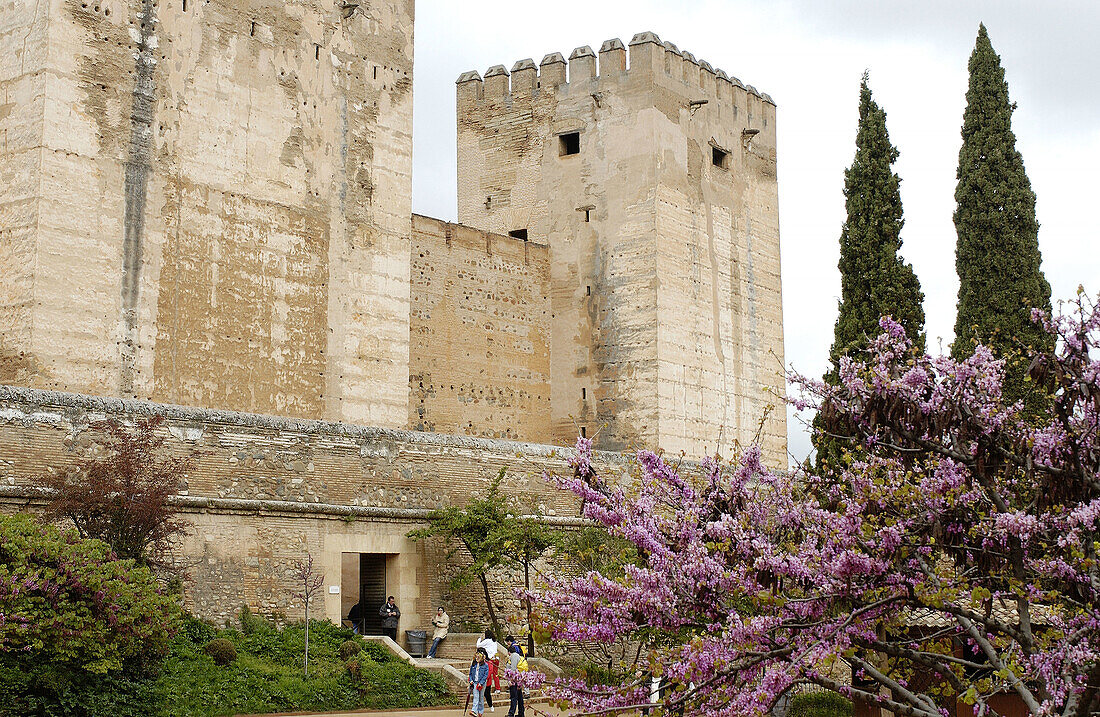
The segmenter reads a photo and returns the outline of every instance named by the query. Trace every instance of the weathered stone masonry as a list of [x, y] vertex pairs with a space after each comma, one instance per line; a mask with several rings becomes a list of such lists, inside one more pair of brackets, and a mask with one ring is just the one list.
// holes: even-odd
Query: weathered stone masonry
[[637, 34], [627, 49], [618, 38], [604, 42], [598, 54], [587, 46], [574, 49], [567, 63], [560, 53], [549, 53], [537, 67], [531, 58], [516, 62], [510, 74], [503, 65], [461, 75], [457, 83], [459, 221], [499, 234], [519, 231], [551, 248], [551, 405], [553, 442], [569, 441], [578, 423], [604, 447], [615, 450], [638, 443], [696, 455], [752, 440], [769, 404], [780, 404], [763, 426], [763, 449], [769, 464], [785, 465], [786, 426], [780, 398], [784, 390], [782, 317], [776, 165], [776, 110], [770, 97], [649, 33]]
[[332, 0], [285, 3], [260, 0], [13, 0], [0, 9], [0, 287], [0, 381], [65, 390], [404, 428], [407, 418], [413, 30], [413, 0], [381, 0], [347, 9]]
[[410, 367], [409, 427], [415, 430], [516, 439], [545, 443], [552, 442], [550, 412], [550, 262], [548, 246], [414, 215], [411, 268]]
[[[341, 558], [346, 553], [386, 553], [387, 584], [408, 615], [407, 628], [427, 624], [432, 605], [445, 604], [461, 619], [478, 620], [485, 612], [478, 588], [453, 595], [443, 586], [449, 571], [443, 545], [436, 541], [413, 543], [404, 535], [422, 523], [429, 509], [461, 503], [486, 488], [502, 467], [507, 469], [507, 491], [527, 505], [541, 508], [551, 520], [575, 523], [579, 507], [569, 494], [551, 488], [543, 478], [544, 471], [562, 469], [570, 451], [543, 445], [356, 426], [0, 386], [0, 510], [18, 510], [36, 505], [27, 479], [68, 464], [94, 447], [90, 423], [110, 417], [126, 421], [142, 416], [165, 415], [168, 446], [173, 455], [193, 455], [197, 462], [179, 504], [193, 527], [179, 558], [188, 575], [185, 592], [188, 605], [201, 616], [220, 621], [233, 616], [243, 603], [263, 612], [300, 616], [301, 606], [292, 599], [291, 564], [311, 552], [330, 585], [341, 585]], [[335, 622], [348, 612], [341, 595], [325, 593], [324, 613]], [[613, 475], [628, 469], [621, 455], [599, 454], [599, 466]], [[503, 608], [511, 605], [513, 597], [502, 587], [496, 597]]]

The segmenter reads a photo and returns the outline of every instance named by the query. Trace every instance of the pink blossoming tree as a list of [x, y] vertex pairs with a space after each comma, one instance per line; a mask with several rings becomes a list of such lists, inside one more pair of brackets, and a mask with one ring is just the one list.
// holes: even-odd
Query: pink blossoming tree
[[603, 479], [592, 466], [591, 440], [578, 439], [572, 475], [552, 478], [583, 501], [583, 515], [635, 545], [640, 558], [617, 579], [597, 573], [555, 580], [537, 597], [555, 640], [568, 642], [634, 640], [639, 660], [622, 684], [594, 685], [562, 679], [544, 687], [579, 713], [610, 713], [648, 706], [651, 675], [664, 681], [660, 713], [709, 716], [765, 714], [790, 689], [809, 683], [911, 717], [947, 717], [962, 703], [980, 717], [997, 713], [993, 696], [1011, 694], [1033, 714], [1082, 717], [1100, 708], [1100, 475], [1100, 309], [1080, 292], [1071, 311], [1058, 318], [1034, 316], [1058, 340], [1055, 351], [1035, 356], [1029, 375], [1051, 391], [1051, 410], [1038, 424], [1001, 399], [1004, 364], [982, 348], [963, 360], [918, 354], [898, 324], [883, 318], [881, 334], [866, 354], [840, 362], [837, 387], [792, 374], [791, 381], [803, 389], [797, 407], [820, 409], [823, 429], [852, 441], [851, 461], [840, 474], [777, 473], [762, 465], [758, 448], [751, 447], [730, 463], [710, 459], [683, 471], [651, 452], [638, 453], [639, 479], [631, 486]]

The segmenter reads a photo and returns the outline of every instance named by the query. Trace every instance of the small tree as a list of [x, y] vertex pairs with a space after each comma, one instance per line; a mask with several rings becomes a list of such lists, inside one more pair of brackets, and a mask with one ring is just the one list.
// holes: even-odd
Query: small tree
[[563, 543], [561, 533], [547, 524], [539, 511], [533, 511], [528, 515], [519, 516], [508, 510], [502, 523], [498, 525], [491, 538], [500, 542], [503, 548], [503, 562], [508, 565], [522, 568], [524, 576], [524, 592], [523, 599], [528, 629], [527, 641], [528, 645], [528, 655], [535, 656], [533, 606], [531, 596], [531, 574], [533, 563], [539, 559], [550, 549]]
[[472, 498], [463, 506], [446, 508], [429, 513], [427, 527], [409, 532], [407, 536], [414, 540], [420, 540], [432, 537], [443, 537], [448, 543], [447, 559], [453, 558], [464, 548], [470, 555], [470, 563], [462, 568], [450, 581], [451, 589], [459, 589], [477, 579], [481, 584], [493, 631], [499, 636], [501, 629], [489, 589], [487, 573], [505, 562], [504, 547], [497, 537], [497, 529], [507, 520], [507, 513], [500, 486], [506, 472], [503, 468], [491, 483], [484, 498]]
[[97, 540], [81, 540], [74, 529], [63, 530], [35, 522], [29, 515], [0, 516], [0, 714], [74, 714], [73, 707], [94, 701], [101, 711], [95, 714], [106, 714], [108, 704], [129, 710], [146, 709], [149, 715], [158, 711], [157, 696], [151, 686], [182, 616], [175, 599], [163, 592], [148, 569], [117, 559], [107, 545]]
[[163, 416], [137, 420], [131, 428], [113, 419], [93, 424], [91, 429], [102, 434], [103, 454], [80, 458], [66, 470], [38, 477], [36, 484], [45, 490], [47, 498], [46, 517], [52, 520], [69, 519], [82, 537], [103, 540], [121, 559], [131, 559], [141, 565], [163, 567], [175, 542], [186, 533], [187, 524], [179, 518], [170, 504], [194, 464], [193, 459], [168, 456], [160, 430], [164, 422]]
[[293, 575], [296, 581], [302, 588], [300, 592], [295, 592], [293, 596], [300, 599], [304, 602], [305, 610], [304, 657], [304, 674], [308, 676], [309, 644], [309, 614], [310, 604], [313, 598], [322, 588], [324, 581], [324, 575], [314, 575], [314, 560], [308, 552], [305, 561], [296, 561], [293, 570]]
[[639, 560], [620, 574], [552, 577], [540, 605], [556, 639], [571, 643], [629, 638], [645, 647], [632, 675], [599, 687], [560, 679], [547, 692], [592, 715], [650, 708], [650, 691], [638, 675], [662, 676], [662, 715], [766, 715], [787, 691], [809, 683], [905, 717], [938, 717], [971, 709], [979, 717], [1005, 714], [1005, 694], [1035, 716], [1088, 717], [1100, 711], [1100, 302], [1079, 295], [1068, 314], [1056, 318], [1034, 311], [1053, 348], [1037, 353], [1028, 375], [1051, 395], [1051, 410], [1038, 422], [1003, 393], [1007, 363], [982, 346], [962, 360], [916, 353], [900, 324], [884, 317], [883, 332], [862, 357], [842, 359], [837, 385], [790, 376], [805, 392], [796, 407], [817, 406], [830, 433], [858, 438], [863, 453], [835, 475], [773, 473], [761, 463], [759, 446], [752, 446], [731, 465], [708, 459], [685, 472], [651, 452], [639, 452], [640, 476], [630, 485], [596, 474], [585, 438], [579, 441], [572, 474], [556, 480], [584, 502], [584, 515], [635, 546]]

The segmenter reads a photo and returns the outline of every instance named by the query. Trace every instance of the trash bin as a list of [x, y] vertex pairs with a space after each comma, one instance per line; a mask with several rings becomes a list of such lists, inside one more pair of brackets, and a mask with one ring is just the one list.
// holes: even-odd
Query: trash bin
[[426, 653], [427, 632], [424, 630], [406, 630], [407, 652], [414, 657], [423, 657]]

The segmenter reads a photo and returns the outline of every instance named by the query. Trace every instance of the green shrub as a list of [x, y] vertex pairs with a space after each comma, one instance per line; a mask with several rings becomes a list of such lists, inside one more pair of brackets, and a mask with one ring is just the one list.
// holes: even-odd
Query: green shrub
[[207, 643], [204, 647], [204, 652], [211, 657], [215, 664], [221, 666], [227, 665], [233, 662], [237, 659], [237, 651], [235, 645], [230, 640], [223, 638], [216, 638]]
[[398, 661], [395, 655], [387, 648], [382, 643], [374, 641], [362, 641], [361, 645], [361, 649], [366, 658], [376, 663], [385, 663]]
[[843, 696], [833, 692], [821, 691], [799, 693], [791, 699], [787, 717], [853, 717], [853, 704]]
[[363, 641], [359, 639], [353, 639], [351, 640], [347, 640], [341, 644], [339, 651], [340, 656], [343, 661], [346, 662], [363, 651]]
[[623, 672], [607, 668], [605, 665], [594, 662], [584, 662], [577, 666], [575, 670], [576, 676], [591, 686], [600, 685], [622, 684], [626, 679], [627, 675]]
[[158, 697], [152, 686], [180, 620], [180, 610], [172, 598], [160, 592], [151, 573], [129, 561], [117, 561], [105, 543], [81, 539], [74, 530], [64, 531], [37, 523], [28, 514], [10, 516], [0, 516], [0, 614], [5, 616], [0, 626], [0, 714], [75, 715], [125, 715], [155, 713]]
[[[225, 630], [221, 635], [233, 641], [239, 652], [255, 655], [273, 663], [288, 667], [301, 667], [304, 651], [304, 623], [295, 623], [279, 629], [266, 625], [248, 634], [234, 630]], [[340, 646], [346, 641], [357, 637], [353, 632], [326, 621], [310, 620], [310, 665], [331, 662], [336, 667], [341, 667]]]
[[186, 614], [181, 621], [178, 633], [178, 637], [185, 639], [195, 646], [199, 646], [204, 645], [215, 638], [217, 634], [216, 628], [190, 614]]
[[400, 661], [380, 663], [369, 660], [352, 660], [348, 669], [361, 693], [361, 706], [367, 708], [409, 708], [453, 704], [454, 700], [441, 676], [434, 672], [417, 668]]
[[360, 704], [359, 692], [351, 679], [343, 672], [323, 674], [312, 667], [309, 679], [303, 676], [301, 665], [292, 668], [279, 666], [247, 654], [239, 654], [237, 661], [223, 667], [217, 667], [209, 657], [201, 655], [194, 659], [169, 658], [158, 686], [172, 697], [160, 713], [149, 713], [158, 717], [210, 717], [226, 715], [308, 711], [319, 712], [356, 709]]
[[246, 635], [250, 635], [258, 632], [271, 631], [275, 627], [261, 616], [252, 613], [248, 605], [244, 603], [239, 612], [239, 622], [241, 632]]

